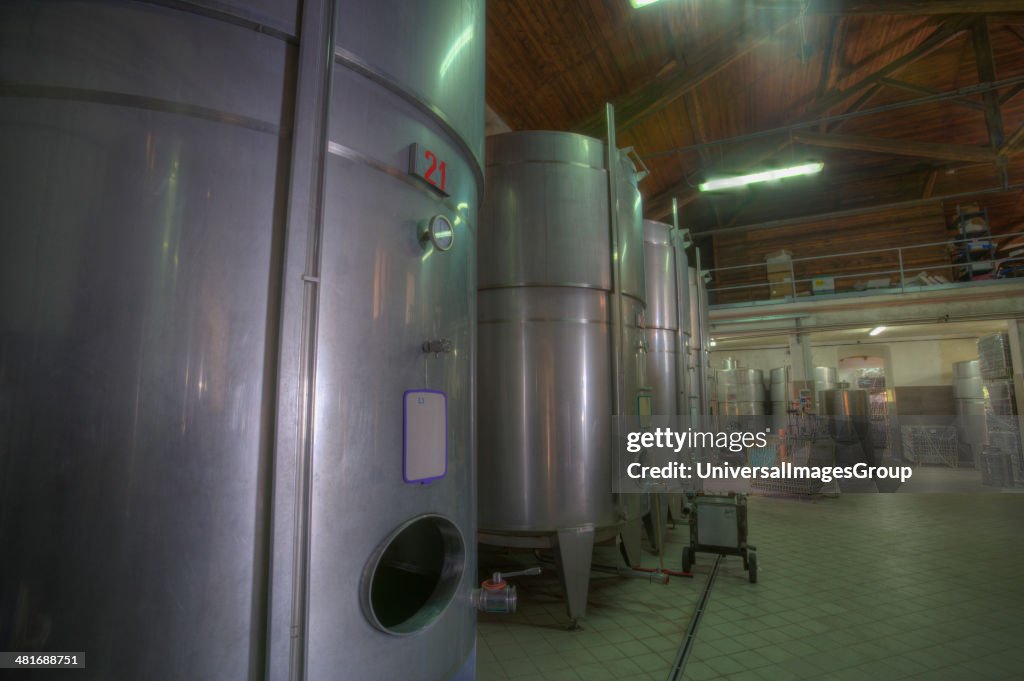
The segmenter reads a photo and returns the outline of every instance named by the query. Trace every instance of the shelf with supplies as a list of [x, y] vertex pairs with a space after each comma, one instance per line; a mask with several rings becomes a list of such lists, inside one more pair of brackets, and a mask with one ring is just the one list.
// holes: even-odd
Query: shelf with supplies
[[958, 205], [952, 229], [956, 230], [957, 242], [951, 246], [950, 253], [955, 281], [969, 281], [981, 278], [993, 278], [996, 268], [994, 260], [996, 246], [992, 239], [987, 209], [974, 204], [964, 206]]

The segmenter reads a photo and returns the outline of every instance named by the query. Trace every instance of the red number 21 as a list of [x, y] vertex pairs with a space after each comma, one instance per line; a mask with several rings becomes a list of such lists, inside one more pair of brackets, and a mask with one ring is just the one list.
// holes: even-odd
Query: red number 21
[[[439, 187], [442, 191], [446, 191], [446, 163], [442, 160], [439, 165], [436, 155], [427, 149], [423, 155], [430, 164], [423, 177], [431, 184]], [[440, 185], [433, 177], [433, 173], [439, 169], [440, 171]]]

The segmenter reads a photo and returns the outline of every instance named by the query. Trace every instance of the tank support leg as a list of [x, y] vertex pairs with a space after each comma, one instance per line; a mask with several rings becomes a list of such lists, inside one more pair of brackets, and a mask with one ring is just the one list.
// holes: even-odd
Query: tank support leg
[[622, 550], [628, 567], [635, 567], [640, 566], [641, 562], [642, 534], [642, 524], [640, 518], [635, 518], [625, 522], [622, 527], [620, 533], [622, 544]]
[[576, 527], [559, 529], [557, 533], [557, 546], [556, 557], [559, 574], [566, 600], [567, 612], [574, 629], [577, 620], [585, 615], [589, 586], [594, 540], [594, 526], [589, 526]]
[[[643, 525], [650, 541], [656, 551], [660, 549], [660, 542], [665, 540], [667, 528], [668, 506], [667, 494], [651, 494], [651, 510], [643, 517]], [[656, 503], [660, 508], [655, 508]]]
[[673, 525], [682, 523], [684, 521], [683, 512], [683, 495], [680, 493], [670, 493], [666, 495], [669, 509]]

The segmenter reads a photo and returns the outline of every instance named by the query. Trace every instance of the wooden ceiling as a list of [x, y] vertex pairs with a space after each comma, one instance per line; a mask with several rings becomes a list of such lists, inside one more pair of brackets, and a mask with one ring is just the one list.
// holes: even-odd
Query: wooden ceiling
[[[491, 0], [487, 8], [487, 104], [513, 129], [571, 130], [604, 137], [604, 102], [616, 104], [619, 146], [634, 146], [652, 172], [641, 184], [647, 218], [664, 219], [676, 197], [682, 222], [696, 234], [735, 233], [798, 219], [820, 218], [899, 204], [894, 210], [924, 202], [940, 203], [949, 216], [959, 202], [978, 201], [988, 208], [995, 233], [1024, 230], [1024, 0], [666, 0], [635, 10], [627, 0]], [[825, 162], [822, 174], [727, 192], [700, 193], [695, 185], [708, 178], [786, 165], [807, 159]]]

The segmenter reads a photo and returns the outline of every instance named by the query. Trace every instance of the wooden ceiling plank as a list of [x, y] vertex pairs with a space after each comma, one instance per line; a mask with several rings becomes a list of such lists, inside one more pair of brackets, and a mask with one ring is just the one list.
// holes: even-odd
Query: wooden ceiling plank
[[991, 194], [1016, 192], [1024, 189], [1024, 184], [1016, 184], [1003, 187], [991, 187], [918, 199], [882, 204], [867, 205], [855, 208], [825, 213], [819, 213], [743, 225], [721, 229], [691, 230], [691, 238], [698, 239], [721, 236], [763, 229], [769, 229], [828, 220], [834, 220], [888, 210], [907, 208], [926, 205], [937, 202]]
[[807, 14], [844, 15], [932, 15], [955, 14], [987, 14], [996, 13], [1015, 14], [1023, 12], [1019, 0], [813, 0], [807, 9]]
[[[743, 37], [735, 41], [721, 41], [728, 46], [719, 54], [700, 53], [692, 64], [681, 67], [673, 61], [674, 68], [664, 69], [659, 75], [623, 96], [615, 98], [613, 102], [616, 110], [616, 126], [618, 131], [625, 131], [649, 116], [657, 112], [713, 77], [768, 41], [795, 21], [791, 20], [766, 33]], [[599, 137], [604, 135], [605, 120], [602, 106], [602, 110], [569, 127], [575, 132]]]
[[934, 169], [927, 176], [922, 193], [922, 198], [927, 198], [931, 197], [934, 190], [935, 183], [938, 176], [938, 169]]
[[[708, 141], [705, 128], [704, 129], [702, 111], [698, 99], [697, 94], [695, 90], [690, 90], [684, 96], [684, 102], [688, 118], [697, 143], [703, 145]], [[712, 166], [709, 147], [703, 146], [698, 149], [698, 154], [705, 168]]]
[[821, 147], [842, 149], [952, 161], [975, 162], [995, 162], [996, 154], [990, 149], [963, 145], [921, 142], [903, 139], [883, 138], [833, 133], [827, 134], [805, 131], [796, 131], [791, 135], [794, 142]]

